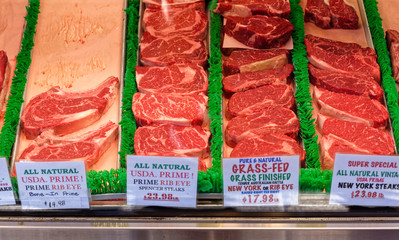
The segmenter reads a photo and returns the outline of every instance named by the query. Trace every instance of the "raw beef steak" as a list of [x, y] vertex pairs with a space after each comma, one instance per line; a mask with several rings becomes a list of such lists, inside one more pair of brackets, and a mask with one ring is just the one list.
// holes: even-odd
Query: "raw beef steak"
[[192, 125], [201, 125], [204, 119], [207, 103], [207, 97], [203, 95], [181, 95], [167, 94], [135, 93], [133, 97], [133, 104], [132, 109], [137, 122], [141, 125], [148, 125], [154, 123], [168, 123], [187, 126]]
[[184, 36], [194, 38], [204, 39], [207, 33], [207, 16], [204, 12], [192, 10], [191, 11], [187, 10], [176, 11], [176, 10], [169, 11], [157, 10], [147, 8], [144, 12], [143, 19], [143, 24], [144, 30], [148, 32], [153, 36], [161, 37]]
[[26, 106], [22, 114], [21, 123], [23, 131], [28, 139], [32, 139], [36, 137], [42, 132], [50, 129], [54, 130], [54, 134], [57, 135], [70, 133], [84, 128], [96, 121], [106, 112], [112, 103], [115, 95], [119, 86], [119, 79], [115, 77], [110, 77], [94, 89], [81, 92], [66, 92], [62, 90], [57, 86], [32, 98]]
[[219, 1], [215, 10], [213, 12], [221, 14], [224, 16], [235, 16], [246, 17], [254, 15], [262, 15], [283, 17], [284, 18], [289, 19], [290, 13], [290, 5], [288, 0], [237, 0], [233, 1]]
[[245, 45], [253, 48], [262, 49], [278, 48], [283, 46], [287, 43], [291, 36], [293, 29], [293, 25], [286, 19], [278, 17], [270, 17], [262, 15], [254, 15], [256, 16], [242, 17], [226, 16], [226, 22], [224, 28], [225, 33]]
[[255, 157], [272, 156], [295, 155], [299, 155], [301, 163], [305, 157], [305, 153], [304, 151], [295, 140], [287, 136], [280, 134], [269, 134], [267, 135], [259, 136], [251, 138], [247, 138], [239, 142], [233, 150], [230, 155], [231, 158], [246, 157]]
[[326, 168], [332, 167], [336, 152], [343, 153], [361, 153], [366, 154], [389, 155], [395, 154], [395, 143], [391, 136], [385, 131], [370, 127], [360, 123], [339, 120], [331, 118], [321, 114], [318, 114], [318, 125], [321, 129], [322, 134], [324, 135], [321, 143], [321, 147], [323, 151], [324, 161]]
[[146, 3], [146, 9], [162, 10], [166, 11], [179, 10], [196, 10], [200, 11], [205, 12], [205, 4], [203, 0], [202, 2], [186, 3], [172, 4], [168, 4], [164, 2], [161, 3], [163, 4]]
[[193, 63], [201, 65], [205, 65], [207, 60], [207, 51], [204, 44], [202, 40], [194, 38], [180, 37], [179, 36], [173, 37], [157, 38], [153, 36], [148, 32], [144, 32], [140, 42], [141, 54], [141, 61], [144, 65], [151, 66], [162, 66], [171, 65], [177, 63]]
[[312, 22], [317, 26], [326, 29], [331, 28], [331, 16], [330, 11], [328, 6], [325, 2], [324, 0], [307, 0], [307, 2], [305, 10], [305, 21], [308, 22]]
[[46, 131], [31, 142], [18, 159], [24, 160], [39, 161], [47, 160], [51, 161], [55, 160], [64, 161], [70, 160], [79, 161], [85, 161], [90, 166], [97, 162], [101, 156], [117, 138], [118, 134], [118, 125], [112, 122], [109, 122], [101, 126], [97, 129], [80, 134], [76, 136], [56, 136], [52, 130]]
[[5, 52], [0, 50], [0, 116], [4, 116], [4, 112], [3, 109], [6, 103], [9, 90], [9, 86], [10, 80], [8, 62], [8, 58]]
[[201, 157], [208, 152], [210, 132], [198, 126], [181, 126], [170, 124], [152, 124], [144, 127], [140, 127], [136, 130], [134, 138], [134, 147], [136, 155], [157, 156], [167, 156], [190, 157]]
[[375, 52], [369, 48], [362, 48], [358, 45], [353, 43], [346, 43], [324, 39], [308, 35], [306, 36], [305, 43], [308, 54], [308, 58], [311, 64], [320, 69], [339, 72], [348, 73], [354, 72], [374, 77], [376, 81], [380, 81], [380, 76], [379, 65], [377, 64]]
[[245, 72], [255, 72], [264, 71], [270, 69], [280, 68], [287, 64], [288, 64], [288, 50], [284, 49], [274, 49], [270, 50], [243, 50], [233, 51], [230, 56], [223, 60], [223, 71], [224, 75], [228, 75]]
[[331, 19], [333, 28], [352, 29], [357, 29], [358, 27], [358, 23], [359, 19], [357, 14], [354, 8], [346, 3], [345, 4], [345, 0], [328, 0], [329, 2], [330, 11], [331, 15]]
[[390, 53], [391, 64], [392, 68], [392, 72], [393, 76], [396, 81], [399, 81], [399, 32], [398, 32], [394, 30], [388, 30], [386, 33], [386, 38], [388, 45], [388, 46]]
[[196, 64], [178, 64], [170, 66], [160, 67], [136, 66], [136, 80], [138, 91], [145, 93], [164, 93], [187, 94], [191, 94], [206, 93], [208, 83], [207, 76], [203, 68]]
[[234, 147], [238, 143], [245, 138], [252, 137], [274, 133], [283, 134], [295, 138], [297, 137], [299, 129], [299, 122], [297, 117], [294, 112], [286, 108], [280, 107], [270, 107], [261, 111], [253, 113], [249, 115], [238, 116], [231, 119], [228, 123], [226, 130], [226, 143], [230, 146]]
[[350, 73], [345, 73], [335, 72], [318, 69], [309, 64], [310, 81], [315, 85], [322, 88], [335, 92], [343, 93], [362, 96], [382, 101], [383, 97], [383, 90], [375, 80], [370, 76], [366, 76], [362, 74]]
[[288, 64], [278, 69], [270, 69], [263, 72], [247, 72], [231, 75], [224, 77], [222, 81], [225, 92], [229, 93], [243, 91], [254, 88], [266, 85], [277, 83], [287, 83], [288, 79], [291, 74], [293, 70], [293, 66], [290, 64]]
[[366, 98], [366, 97], [333, 92], [320, 88], [314, 87], [314, 97], [316, 101], [320, 108], [320, 113], [339, 119], [349, 121], [362, 123], [372, 127], [385, 129], [386, 128], [389, 115], [386, 108], [378, 101], [373, 99]]
[[275, 106], [279, 106], [289, 108], [293, 108], [295, 102], [292, 88], [286, 84], [272, 84], [249, 90], [233, 94], [228, 103], [228, 113], [231, 117], [243, 115], [247, 115], [256, 112], [261, 111], [268, 107]]

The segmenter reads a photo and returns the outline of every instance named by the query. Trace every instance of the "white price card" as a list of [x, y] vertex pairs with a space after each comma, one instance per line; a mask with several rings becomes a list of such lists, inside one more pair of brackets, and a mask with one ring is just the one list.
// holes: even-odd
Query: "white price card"
[[196, 207], [198, 164], [198, 158], [166, 157], [143, 156], [127, 155], [127, 204], [131, 205], [152, 206], [183, 207]]
[[0, 205], [11, 205], [15, 204], [15, 199], [8, 169], [6, 159], [4, 158], [0, 158]]
[[299, 156], [271, 156], [269, 157], [230, 158], [223, 158], [223, 172], [224, 206], [260, 206], [283, 205], [298, 205], [299, 167]]
[[89, 203], [86, 179], [85, 165], [83, 161], [63, 161], [61, 162], [19, 162], [15, 163], [16, 170], [19, 189], [19, 195], [23, 209], [76, 209], [89, 208]]
[[365, 206], [399, 206], [399, 156], [358, 155], [350, 154], [336, 154], [334, 166], [330, 198], [330, 204], [356, 205]]

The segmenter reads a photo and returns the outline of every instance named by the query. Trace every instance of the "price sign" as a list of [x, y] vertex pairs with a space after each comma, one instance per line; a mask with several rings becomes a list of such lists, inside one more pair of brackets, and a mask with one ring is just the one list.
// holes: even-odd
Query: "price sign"
[[256, 206], [279, 205], [298, 205], [299, 166], [299, 156], [283, 156], [281, 157], [264, 157], [242, 158], [227, 158], [223, 159], [224, 206]]
[[336, 154], [333, 175], [330, 197], [330, 204], [356, 205], [367, 206], [399, 206], [399, 157], [394, 156], [361, 155], [343, 154]]
[[85, 168], [84, 162], [80, 161], [69, 161], [67, 162], [18, 162], [15, 164], [19, 189], [19, 193], [23, 209], [68, 209], [89, 208], [89, 204]]
[[15, 204], [15, 199], [9, 174], [9, 169], [8, 171], [7, 163], [5, 158], [0, 158], [0, 205], [10, 205]]
[[131, 205], [158, 206], [181, 207], [196, 207], [197, 186], [198, 164], [198, 158], [163, 157], [137, 156], [131, 155], [127, 157], [127, 203]]

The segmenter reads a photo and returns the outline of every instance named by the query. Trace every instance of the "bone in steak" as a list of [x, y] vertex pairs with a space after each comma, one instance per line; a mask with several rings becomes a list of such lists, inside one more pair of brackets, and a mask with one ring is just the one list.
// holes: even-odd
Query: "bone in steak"
[[253, 48], [262, 49], [278, 48], [284, 46], [290, 38], [293, 30], [293, 25], [286, 19], [278, 17], [270, 17], [262, 15], [254, 15], [256, 16], [242, 17], [226, 16], [226, 22], [224, 28], [225, 33], [245, 45]]
[[54, 135], [53, 131], [51, 130], [44, 132], [30, 143], [20, 156], [19, 159], [35, 161], [36, 160], [42, 161], [45, 160], [57, 160], [64, 161], [68, 160], [85, 161], [90, 166], [97, 162], [101, 156], [117, 138], [118, 132], [118, 125], [112, 122], [109, 122], [101, 126], [97, 129], [80, 134], [77, 136], [62, 136], [62, 137]]
[[202, 67], [196, 64], [176, 64], [171, 66], [161, 67], [136, 66], [136, 81], [139, 91], [145, 93], [163, 93], [188, 94], [206, 93], [208, 82], [206, 73]]
[[132, 109], [137, 122], [141, 125], [148, 125], [154, 123], [168, 123], [187, 126], [192, 125], [201, 125], [204, 119], [207, 103], [207, 97], [203, 95], [181, 95], [167, 94], [135, 93], [133, 97], [133, 104]]
[[308, 58], [311, 64], [320, 69], [339, 72], [348, 73], [354, 72], [374, 77], [378, 82], [380, 79], [380, 75], [379, 66], [376, 60], [376, 54], [371, 48], [361, 48], [358, 44], [352, 43], [346, 43], [315, 37], [311, 35], [307, 35], [305, 42], [308, 54]]
[[215, 10], [213, 12], [221, 14], [224, 16], [235, 16], [246, 17], [254, 15], [259, 15], [276, 16], [285, 18], [289, 19], [290, 13], [290, 5], [288, 0], [237, 0], [233, 1], [219, 1]]
[[392, 70], [393, 76], [396, 81], [399, 81], [399, 32], [398, 32], [394, 30], [388, 30], [386, 33], [386, 39], [388, 44], [389, 52], [390, 50], [390, 55]]
[[141, 54], [141, 61], [144, 65], [151, 66], [162, 66], [171, 65], [177, 63], [195, 63], [201, 65], [205, 65], [207, 60], [207, 51], [204, 44], [202, 40], [195, 38], [190, 38], [178, 36], [174, 37], [157, 38], [153, 36], [148, 32], [144, 32], [140, 42]]
[[272, 106], [279, 106], [289, 108], [293, 108], [295, 102], [293, 93], [292, 89], [289, 85], [285, 84], [272, 84], [249, 90], [233, 94], [228, 103], [228, 113], [231, 117], [243, 115], [247, 115], [256, 112], [261, 111], [266, 108]]
[[152, 124], [144, 127], [140, 127], [136, 130], [134, 138], [134, 147], [136, 155], [157, 156], [167, 156], [190, 157], [201, 157], [207, 153], [209, 146], [208, 141], [209, 143], [210, 132], [199, 126], [181, 126], [170, 124]]
[[255, 72], [264, 71], [270, 69], [280, 68], [287, 64], [288, 64], [288, 50], [284, 49], [274, 49], [270, 50], [241, 50], [233, 51], [230, 56], [226, 58], [223, 62], [223, 71], [224, 75], [228, 75], [245, 72]]
[[359, 153], [383, 155], [390, 155], [394, 154], [395, 148], [395, 143], [391, 136], [385, 131], [366, 126], [365, 124], [361, 123], [346, 121], [331, 118], [321, 114], [318, 114], [317, 121], [323, 135], [324, 140], [322, 142], [321, 146], [325, 153], [324, 158], [325, 165], [334, 165], [329, 163], [333, 162], [335, 152], [346, 153]]
[[359, 19], [357, 14], [354, 8], [346, 3], [345, 4], [345, 0], [329, 0], [329, 4], [331, 16], [331, 19], [333, 28], [352, 29], [357, 29], [358, 27], [358, 23]]
[[9, 90], [8, 85], [9, 87], [9, 77], [10, 79], [9, 73], [8, 62], [8, 58], [5, 52], [0, 50], [0, 113], [1, 111], [0, 116], [4, 115], [3, 107], [5, 106]]
[[287, 83], [288, 79], [291, 74], [293, 70], [293, 66], [290, 64], [288, 64], [278, 69], [270, 69], [263, 72], [247, 72], [231, 75], [224, 77], [222, 81], [223, 85], [224, 91], [228, 93], [244, 91], [250, 89], [266, 85], [277, 83]]
[[239, 116], [232, 118], [228, 123], [226, 130], [226, 142], [229, 146], [234, 147], [238, 143], [245, 138], [252, 137], [274, 133], [283, 134], [295, 138], [297, 137], [299, 129], [299, 122], [294, 112], [286, 108], [273, 106], [265, 109], [264, 110], [247, 115]]
[[179, 11], [173, 10], [169, 11], [157, 10], [147, 8], [144, 12], [143, 19], [143, 28], [153, 36], [161, 37], [182, 36], [204, 39], [206, 35], [207, 31], [207, 15], [200, 11], [190, 10], [183, 10]]
[[315, 87], [314, 90], [314, 96], [316, 101], [320, 108], [320, 113], [342, 120], [363, 123], [371, 127], [385, 129], [389, 116], [387, 110], [379, 101], [361, 96], [352, 95], [341, 93], [337, 93]]
[[241, 141], [237, 144], [233, 150], [230, 155], [231, 158], [246, 157], [255, 157], [272, 156], [295, 155], [300, 155], [300, 161], [303, 161], [305, 157], [305, 153], [304, 151], [295, 140], [285, 135], [279, 134], [266, 134], [268, 135], [259, 136], [245, 139]]
[[307, 0], [307, 2], [305, 10], [305, 21], [308, 22], [312, 22], [317, 26], [326, 29], [331, 28], [331, 16], [330, 11], [328, 5], [323, 1], [325, 0]]
[[115, 95], [119, 86], [119, 79], [115, 77], [110, 77], [94, 89], [81, 92], [66, 92], [62, 90], [57, 86], [32, 98], [24, 109], [21, 119], [22, 129], [28, 139], [32, 139], [36, 137], [45, 130], [52, 129], [56, 135], [70, 133], [86, 127], [99, 119], [108, 109], [112, 103]]
[[315, 85], [322, 88], [326, 89], [330, 91], [349, 94], [362, 96], [382, 101], [383, 97], [383, 90], [376, 81], [372, 77], [354, 73], [345, 73], [335, 72], [318, 69], [309, 64], [310, 81]]

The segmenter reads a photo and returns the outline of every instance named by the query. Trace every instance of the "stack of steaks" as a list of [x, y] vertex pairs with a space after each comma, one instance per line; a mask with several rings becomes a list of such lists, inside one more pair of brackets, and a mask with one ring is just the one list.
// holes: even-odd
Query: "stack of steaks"
[[207, 50], [205, 46], [205, 41], [207, 34], [207, 16], [204, 11], [204, 1], [184, 1], [176, 3], [160, 1], [159, 3], [153, 1], [147, 5], [142, 18], [142, 27], [144, 31], [140, 40], [140, 58], [142, 66], [136, 66], [136, 81], [139, 92], [134, 94], [132, 109], [138, 125], [134, 139], [134, 146], [136, 155], [159, 156], [199, 157], [199, 169], [204, 171], [210, 167], [209, 146], [210, 131], [208, 130], [207, 113], [207, 98], [208, 80], [204, 67], [207, 63]]
[[305, 44], [308, 52], [310, 80], [314, 86], [314, 99], [317, 104], [319, 111], [317, 118], [318, 127], [322, 136], [320, 143], [322, 160], [321, 159], [322, 169], [333, 169], [335, 153], [375, 154], [388, 155], [394, 154], [394, 142], [392, 138], [387, 132], [389, 115], [386, 107], [382, 104], [383, 96], [383, 91], [380, 86], [380, 73], [375, 52], [370, 47], [363, 48], [359, 45], [354, 43], [346, 43], [322, 38], [311, 35], [306, 35]]

